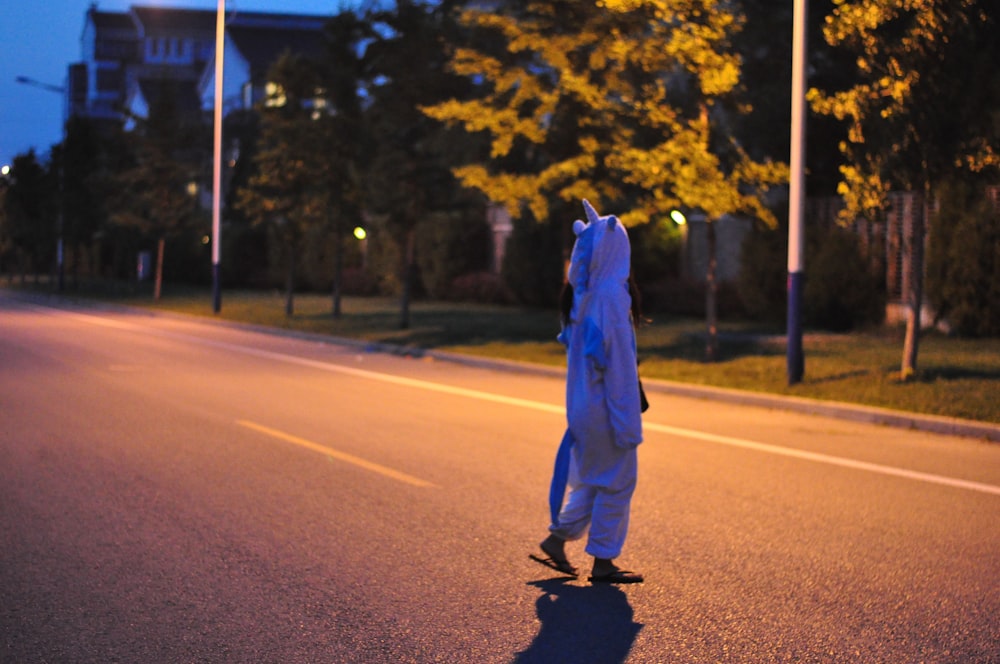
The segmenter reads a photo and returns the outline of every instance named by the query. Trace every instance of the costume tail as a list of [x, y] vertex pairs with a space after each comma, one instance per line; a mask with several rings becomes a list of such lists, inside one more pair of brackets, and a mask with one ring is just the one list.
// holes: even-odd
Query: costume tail
[[575, 441], [571, 431], [567, 428], [557, 452], [549, 496], [549, 502], [552, 524], [557, 527], [560, 523], [558, 518], [561, 511], [569, 476], [570, 456], [570, 451]]

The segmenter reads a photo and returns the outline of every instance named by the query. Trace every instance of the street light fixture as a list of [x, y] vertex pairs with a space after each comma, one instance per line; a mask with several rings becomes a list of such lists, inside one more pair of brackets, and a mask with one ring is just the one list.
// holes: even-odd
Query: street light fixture
[[[58, 174], [59, 200], [57, 216], [57, 291], [62, 293], [64, 286], [64, 202], [65, 160], [65, 113], [62, 125], [62, 143], [63, 147]], [[35, 87], [64, 96], [66, 92], [65, 87], [45, 83], [26, 76], [15, 76], [15, 82]]]

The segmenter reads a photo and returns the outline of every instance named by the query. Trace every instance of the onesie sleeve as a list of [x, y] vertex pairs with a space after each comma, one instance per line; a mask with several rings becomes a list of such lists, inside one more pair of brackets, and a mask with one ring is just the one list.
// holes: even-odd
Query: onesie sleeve
[[634, 332], [630, 323], [616, 325], [609, 332], [606, 345], [608, 362], [604, 377], [607, 403], [611, 426], [614, 432], [616, 446], [623, 448], [632, 448], [642, 442], [641, 400], [639, 393]]
[[589, 317], [584, 320], [584, 347], [583, 356], [590, 364], [592, 368], [599, 372], [605, 371], [608, 365], [608, 361], [604, 334], [592, 318]]

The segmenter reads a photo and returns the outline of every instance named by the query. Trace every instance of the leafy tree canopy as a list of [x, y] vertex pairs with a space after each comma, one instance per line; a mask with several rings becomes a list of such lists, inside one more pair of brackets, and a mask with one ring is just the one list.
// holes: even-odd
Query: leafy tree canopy
[[196, 203], [189, 190], [189, 185], [197, 180], [208, 145], [207, 135], [196, 123], [183, 117], [175, 102], [176, 96], [169, 81], [163, 81], [161, 93], [150, 103], [149, 118], [138, 118], [139, 126], [130, 136], [133, 142], [132, 163], [117, 175], [117, 193], [112, 203], [111, 221], [122, 226], [131, 226], [161, 238], [189, 227], [198, 217]]
[[847, 136], [840, 146], [844, 160], [838, 192], [846, 200], [842, 218], [848, 222], [860, 215], [876, 218], [884, 208], [890, 188], [923, 190], [950, 172], [995, 172], [1000, 163], [997, 101], [1000, 94], [1000, 82], [995, 71], [998, 44], [993, 0], [835, 0], [834, 10], [827, 18], [823, 33], [830, 44], [856, 54], [856, 84], [837, 91], [810, 90], [809, 98], [815, 111], [846, 122]]
[[238, 207], [256, 224], [277, 223], [288, 241], [301, 237], [306, 228], [322, 221], [324, 179], [316, 175], [323, 170], [324, 152], [315, 148], [325, 142], [326, 123], [317, 122], [324, 114], [314, 106], [321, 97], [321, 81], [315, 64], [299, 56], [284, 54], [270, 70], [271, 90], [261, 109], [261, 132], [255, 162], [256, 169], [249, 182], [238, 194]]
[[552, 200], [570, 201], [586, 197], [602, 207], [612, 204], [629, 211], [621, 216], [627, 224], [640, 224], [679, 206], [701, 210], [710, 218], [743, 211], [773, 224], [773, 214], [762, 204], [760, 194], [788, 177], [784, 165], [753, 161], [725, 128], [730, 113], [742, 111], [734, 102], [741, 62], [731, 43], [743, 20], [731, 3], [718, 0], [601, 0], [597, 2], [505, 2], [498, 11], [466, 10], [462, 16], [478, 46], [458, 49], [452, 61], [453, 70], [480, 83], [481, 94], [472, 100], [452, 100], [424, 108], [427, 115], [491, 137], [490, 159], [458, 168], [455, 173], [465, 185], [477, 188], [518, 216], [527, 208], [537, 220], [547, 220]]

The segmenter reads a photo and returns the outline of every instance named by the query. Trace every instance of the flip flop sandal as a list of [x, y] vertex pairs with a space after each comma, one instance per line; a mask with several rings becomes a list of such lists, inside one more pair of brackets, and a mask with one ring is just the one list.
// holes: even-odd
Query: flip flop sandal
[[607, 574], [601, 575], [591, 575], [588, 580], [592, 583], [627, 584], [638, 583], [642, 583], [644, 579], [643, 575], [627, 570], [617, 569]]
[[544, 557], [534, 554], [529, 554], [529, 558], [551, 569], [566, 575], [574, 577], [578, 577], [578, 571], [576, 567], [571, 564], [568, 560], [559, 560], [549, 557]]

